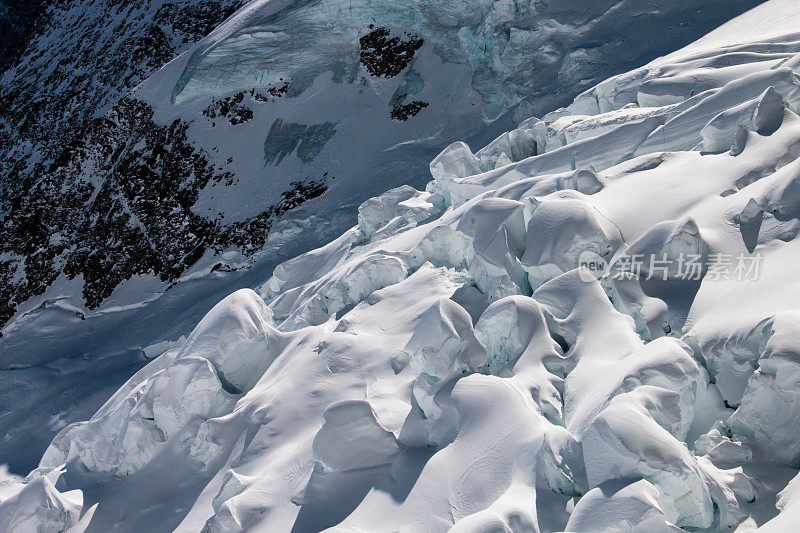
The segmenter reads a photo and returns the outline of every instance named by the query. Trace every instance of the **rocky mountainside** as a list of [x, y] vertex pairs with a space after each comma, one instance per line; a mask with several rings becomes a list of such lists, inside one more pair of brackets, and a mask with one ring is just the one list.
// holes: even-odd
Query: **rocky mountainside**
[[244, 3], [238, 0], [195, 0], [131, 2], [115, 2], [104, 0], [72, 0], [21, 2], [5, 0], [0, 6], [1, 20], [11, 31], [3, 33], [6, 64], [1, 76], [0, 127], [3, 134], [0, 149], [4, 211], [16, 190], [30, 186], [35, 180], [34, 175], [43, 173], [82, 130], [95, 118], [102, 115], [139, 83], [189, 46], [209, 33]]
[[[5, 52], [10, 63], [0, 79], [0, 205], [4, 223], [0, 238], [2, 248], [0, 304], [0, 321], [5, 322], [14, 314], [16, 305], [43, 291], [63, 269], [69, 274], [81, 269], [75, 263], [92, 261], [86, 258], [64, 259], [64, 249], [76, 246], [75, 239], [87, 240], [88, 234], [77, 234], [84, 223], [77, 214], [85, 207], [90, 186], [80, 183], [77, 168], [62, 168], [70, 153], [94, 135], [105, 135], [108, 142], [113, 133], [101, 130], [115, 117], [98, 120], [131, 89], [187, 47], [210, 32], [237, 9], [242, 2], [191, 1], [127, 3], [73, 0], [54, 2], [11, 3], [3, 6], [4, 19], [10, 27]], [[95, 241], [84, 246], [84, 253], [102, 254], [105, 250]], [[159, 273], [160, 269], [145, 259], [138, 270]], [[86, 304], [93, 306], [92, 288], [87, 289]], [[160, 194], [157, 184], [147, 184], [155, 196]], [[100, 203], [113, 203], [101, 194]], [[122, 127], [135, 128], [135, 124], [118, 124]], [[75, 235], [72, 241], [65, 235], [70, 232]], [[59, 175], [51, 176], [60, 167]]]
[[[14, 61], [0, 79], [3, 94], [0, 104], [0, 209], [5, 222], [0, 239], [3, 255], [13, 254], [17, 259], [1, 261], [0, 320], [5, 322], [14, 314], [16, 306], [32, 295], [41, 294], [62, 270], [71, 275], [90, 270], [88, 258], [64, 258], [64, 249], [74, 247], [77, 239], [88, 240], [88, 235], [75, 228], [87, 225], [76, 214], [84, 209], [90, 196], [98, 196], [91, 185], [81, 183], [79, 169], [64, 164], [81, 144], [92, 143], [96, 152], [108, 147], [115, 133], [107, 130], [115, 115], [95, 120], [116, 104], [125, 93], [229, 17], [243, 2], [198, 0], [177, 3], [167, 2], [124, 3], [101, 1], [63, 1], [21, 6], [7, 5], [8, 20], [19, 28]], [[158, 273], [164, 271], [141, 253], [141, 264], [133, 270]], [[167, 205], [177, 194], [161, 190], [154, 182], [147, 186]], [[104, 247], [95, 241], [84, 246], [83, 255], [105, 254]], [[89, 274], [86, 302], [91, 308], [97, 301]], [[108, 209], [113, 202], [107, 192], [95, 200]], [[107, 219], [100, 223], [110, 231], [116, 222]], [[168, 162], [159, 171], [176, 172]], [[119, 123], [118, 128], [136, 128], [136, 124]], [[122, 103], [114, 112], [124, 112], [127, 103]], [[96, 172], [107, 177], [109, 167]], [[124, 240], [125, 229], [115, 231]], [[175, 143], [180, 142], [178, 131], [174, 131]], [[132, 120], [140, 110], [131, 110]], [[162, 133], [161, 143], [170, 143]], [[111, 275], [110, 284], [120, 282]]]
[[[0, 428], [4, 435], [0, 458], [21, 472], [30, 468], [62, 425], [89, 417], [115, 389], [162, 349], [180, 341], [216, 300], [238, 287], [259, 285], [280, 261], [323, 244], [353, 224], [361, 201], [404, 183], [423, 187], [430, 159], [456, 138], [480, 145], [534, 113], [545, 114], [611, 74], [629, 69], [688, 42], [758, 2], [726, 0], [659, 1], [487, 2], [462, 3], [374, 1], [268, 2], [119, 2], [75, 0], [43, 3], [29, 29], [19, 59], [2, 74], [0, 112], [0, 323]], [[533, 141], [517, 145], [516, 158], [537, 155], [541, 148]]]

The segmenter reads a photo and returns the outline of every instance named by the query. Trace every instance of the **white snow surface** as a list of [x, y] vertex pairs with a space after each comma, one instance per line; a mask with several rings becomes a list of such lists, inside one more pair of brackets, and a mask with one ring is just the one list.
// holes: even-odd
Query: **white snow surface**
[[[433, 179], [422, 192], [405, 185], [362, 204], [358, 224], [328, 245], [283, 263], [258, 290], [240, 289], [216, 305], [180, 347], [170, 349], [143, 368], [89, 420], [64, 427], [26, 480], [9, 479], [0, 498], [0, 529], [7, 531], [493, 531], [793, 531], [800, 520], [800, 282], [796, 266], [800, 243], [800, 1], [771, 0], [684, 49], [589, 89], [565, 109], [527, 121], [475, 153], [465, 143], [453, 143], [430, 163]], [[681, 257], [701, 256], [700, 280], [681, 280]], [[640, 255], [646, 258], [640, 276], [618, 277], [613, 270]], [[760, 268], [737, 280], [737, 260]], [[669, 262], [660, 279], [651, 279], [659, 266], [650, 257]], [[611, 269], [587, 269], [586, 257]], [[726, 256], [733, 262], [730, 271], [720, 271]]]

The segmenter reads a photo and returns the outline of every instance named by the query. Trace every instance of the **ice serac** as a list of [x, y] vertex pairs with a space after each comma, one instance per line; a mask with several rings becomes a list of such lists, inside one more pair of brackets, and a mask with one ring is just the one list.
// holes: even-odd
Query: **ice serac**
[[[270, 351], [274, 354], [280, 351], [274, 347], [281, 343], [280, 335], [274, 328], [272, 321], [272, 312], [254, 291], [242, 290], [231, 295], [218, 304], [197, 326], [178, 353], [177, 360], [192, 355], [201, 355], [212, 363], [220, 376], [233, 388], [238, 391], [250, 390], [271, 362]], [[261, 358], [252, 354], [260, 353]]]
[[270, 325], [271, 313], [259, 296], [251, 290], [240, 290], [223, 300], [201, 321], [182, 347], [173, 355], [165, 354], [166, 364], [161, 364], [161, 357], [149, 364], [155, 367], [152, 372], [141, 372], [136, 381], [128, 385], [126, 392], [87, 422], [65, 428], [45, 453], [40, 468], [49, 469], [76, 460], [90, 470], [126, 475], [137, 471], [150, 462], [169, 441], [179, 435], [185, 439], [198, 431], [198, 424], [230, 412], [241, 394], [252, 388], [283, 348], [284, 338]]
[[771, 332], [757, 363], [758, 367], [749, 377], [738, 408], [729, 421], [731, 429], [752, 446], [756, 454], [763, 455], [776, 462], [797, 468], [800, 464], [800, 425], [797, 420], [800, 413], [800, 395], [798, 391], [800, 376], [800, 354], [797, 344], [800, 315], [796, 312], [787, 312], [776, 316], [770, 327]]
[[757, 98], [721, 113], [712, 119], [702, 130], [702, 150], [713, 153], [718, 153], [730, 150], [733, 155], [738, 155], [744, 148], [743, 140], [746, 136], [747, 131], [754, 131], [762, 135], [769, 135], [775, 132], [781, 125], [783, 118], [785, 104], [783, 98], [771, 85]]
[[[185, 531], [704, 531], [790, 531], [798, 519], [800, 295], [796, 261], [800, 247], [800, 121], [797, 104], [800, 8], [794, 0], [772, 0], [682, 50], [592, 87], [564, 109], [526, 120], [477, 151], [460, 142], [445, 148], [430, 164], [432, 180], [423, 192], [406, 184], [360, 204], [357, 224], [327, 245], [284, 262], [270, 276], [224, 298], [199, 323], [192, 334], [141, 369], [89, 421], [65, 426], [28, 479], [12, 481], [0, 504], [0, 521], [17, 515], [27, 524], [74, 525], [76, 518], [99, 530], [111, 522], [121, 531], [159, 529]], [[229, 64], [214, 52], [244, 48], [250, 38], [271, 42], [288, 37], [265, 25], [257, 37], [232, 24], [195, 57], [177, 99], [200, 99]], [[377, 59], [376, 46], [387, 41], [397, 58], [415, 57], [413, 69], [425, 80], [424, 45], [414, 36], [372, 29], [364, 61], [382, 75], [398, 69]], [[437, 5], [437, 24], [464, 27], [466, 15], [451, 5], [449, 19]], [[398, 86], [416, 98], [426, 92], [407, 70]], [[78, 489], [98, 505], [92, 512], [72, 497]], [[320, 21], [312, 11], [323, 4], [309, 4], [301, 19], [312, 26]], [[487, 43], [466, 32], [460, 36], [463, 46]], [[260, 20], [265, 4], [256, 3], [246, 20]], [[141, 490], [143, 480], [159, 490], [157, 496]], [[487, 13], [475, 9], [475, 25]]]
[[534, 197], [530, 198], [528, 203], [530, 216], [525, 251], [521, 261], [532, 287], [537, 288], [549, 280], [578, 267], [582, 258], [589, 254], [606, 262], [612, 257], [622, 243], [621, 233], [618, 228], [579, 193], [557, 192], [541, 200]]

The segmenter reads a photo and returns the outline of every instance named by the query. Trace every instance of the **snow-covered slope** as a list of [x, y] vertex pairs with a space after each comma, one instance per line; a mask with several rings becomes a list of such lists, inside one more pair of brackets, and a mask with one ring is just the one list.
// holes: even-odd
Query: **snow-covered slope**
[[[359, 201], [403, 183], [422, 185], [423, 165], [447, 143], [477, 135], [492, 139], [486, 125], [505, 117], [493, 130], [513, 125], [508, 113], [524, 101], [517, 114], [551, 109], [600, 79], [674, 49], [675, 43], [696, 37], [753, 2], [696, 0], [663, 6], [659, 1], [524, 3], [356, 2], [251, 2], [186, 53], [168, 64], [120, 101], [120, 91], [162, 64], [193, 36], [206, 30], [243, 2], [146, 3], [140, 7], [115, 7], [113, 21], [104, 29], [86, 18], [106, 15], [105, 2], [84, 0], [50, 7], [46, 15], [55, 27], [32, 41], [19, 63], [4, 74], [3, 147], [2, 213], [5, 225], [0, 241], [2, 287], [0, 317], [4, 323], [49, 302], [90, 313], [114, 295], [115, 305], [141, 303], [141, 290], [115, 291], [135, 276], [145, 276], [152, 292], [163, 291], [206, 256], [234, 250], [248, 256], [262, 249], [274, 223], [305, 202], [325, 194], [311, 209], [326, 221], [343, 210], [353, 216]], [[207, 272], [220, 261], [207, 257], [197, 270]], [[6, 336], [18, 326], [18, 320], [4, 326]]]
[[[677, 48], [758, 2], [754, 0], [619, 0], [531, 2], [253, 1], [110, 2], [106, 0], [74, 0], [46, 3], [44, 28], [29, 42], [19, 63], [1, 76], [0, 151], [0, 323], [0, 433], [5, 434], [0, 459], [19, 472], [31, 468], [61, 425], [85, 418], [161, 348], [184, 338], [214, 303], [239, 286], [259, 286], [279, 262], [326, 243], [355, 223], [359, 203], [400, 184], [424, 187], [428, 163], [443, 147], [460, 138], [480, 146], [532, 114], [543, 114], [601, 80]], [[210, 35], [167, 64], [162, 64], [209, 30]], [[516, 158], [531, 155], [534, 145], [521, 143]], [[147, 77], [126, 97], [126, 88]]]
[[29, 187], [58, 157], [94, 118], [102, 116], [128, 92], [162, 66], [210, 32], [246, 2], [238, 0], [149, 0], [138, 2], [118, 2], [106, 0], [1, 0], [0, 5], [0, 95], [0, 188], [4, 216], [19, 189]]
[[684, 49], [593, 87], [565, 109], [525, 121], [475, 153], [464, 143], [453, 143], [429, 164], [433, 179], [424, 192], [404, 185], [361, 204], [357, 225], [327, 245], [282, 264], [257, 291], [242, 288], [219, 302], [186, 339], [141, 369], [89, 420], [63, 428], [25, 482], [9, 478], [0, 503], [0, 529], [25, 532], [38, 524], [70, 531], [320, 531], [755, 531], [792, 531], [800, 518], [796, 475], [800, 466], [800, 281], [796, 272], [800, 219], [800, 1], [771, 0]]

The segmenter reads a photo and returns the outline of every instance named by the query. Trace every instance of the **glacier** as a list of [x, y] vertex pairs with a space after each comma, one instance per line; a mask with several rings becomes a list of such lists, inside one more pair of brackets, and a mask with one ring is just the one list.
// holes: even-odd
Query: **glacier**
[[[24, 480], [0, 472], [0, 527], [8, 531], [550, 531], [792, 531], [800, 521], [800, 354], [797, 267], [800, 212], [800, 4], [794, 0], [769, 0], [684, 48], [591, 87], [564, 108], [525, 120], [474, 152], [466, 142], [454, 142], [430, 161], [430, 180], [422, 191], [405, 184], [361, 203], [356, 223], [326, 245], [283, 262], [268, 278], [221, 299], [185, 339], [152, 348], [161, 354], [139, 370], [89, 419], [61, 428], [34, 470]], [[180, 91], [209, 90], [219, 72], [213, 49], [194, 58], [193, 77]]]
[[[45, 1], [32, 38], [0, 78], [0, 201], [0, 433], [6, 434], [0, 457], [17, 475], [30, 471], [62, 426], [90, 418], [115, 391], [166, 347], [179, 345], [215, 303], [238, 288], [260, 286], [274, 271], [281, 280], [280, 263], [333, 241], [358, 222], [360, 204], [400, 186], [423, 190], [429, 178], [429, 162], [456, 139], [485, 148], [473, 154], [481, 171], [539, 154], [562, 141], [528, 120], [571, 102], [576, 95], [605, 79], [675, 50], [761, 1], [757, 0], [660, 0], [413, 2], [361, 1], [157, 0], [121, 5], [105, 0]], [[392, 258], [370, 258], [340, 283], [331, 279], [323, 296], [292, 309], [294, 324], [317, 323], [329, 312], [344, 313], [363, 297], [352, 285], [387, 266], [387, 277], [362, 288], [367, 292], [398, 281], [408, 266]], [[390, 227], [363, 228], [384, 235], [429, 218], [447, 197], [462, 203], [463, 186], [427, 196], [397, 192], [409, 210]], [[477, 255], [472, 261], [481, 290], [511, 296], [527, 277], [523, 264], [505, 275], [503, 263]], [[647, 114], [648, 110], [624, 110], [621, 114], [575, 124], [564, 131], [564, 140], [584, 140], [601, 126], [611, 133], [631, 113]], [[578, 175], [553, 177], [552, 186], [589, 193], [602, 185], [588, 167]], [[375, 218], [361, 217], [369, 227], [392, 213], [376, 206]], [[421, 247], [448, 243], [433, 235]]]

